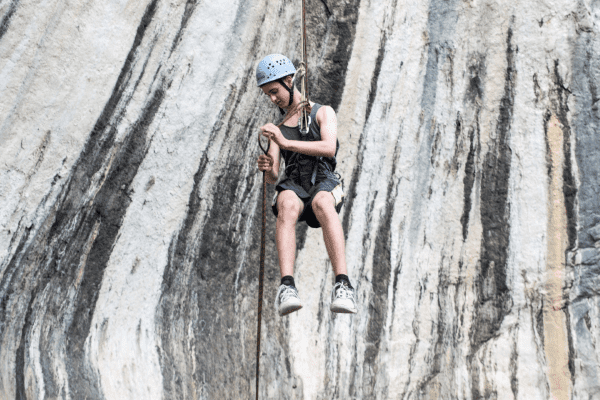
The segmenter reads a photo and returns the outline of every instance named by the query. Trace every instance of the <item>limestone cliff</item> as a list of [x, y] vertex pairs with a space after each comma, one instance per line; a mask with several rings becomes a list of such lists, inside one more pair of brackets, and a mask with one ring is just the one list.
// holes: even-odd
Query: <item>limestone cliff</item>
[[[311, 99], [338, 111], [340, 148], [338, 169], [344, 179], [348, 199], [342, 212], [350, 276], [358, 292], [358, 315], [331, 315], [329, 308], [333, 276], [320, 231], [299, 226], [296, 279], [305, 308], [287, 318], [278, 318], [271, 304], [279, 281], [272, 217], [269, 213], [260, 396], [265, 399], [600, 399], [600, 150], [598, 90], [600, 75], [600, 2], [589, 0], [427, 0], [308, 0], [308, 24]], [[276, 117], [273, 108], [255, 85], [254, 68], [264, 55], [277, 52], [299, 61], [300, 0], [154, 0], [128, 1], [4, 0], [0, 10], [0, 399], [254, 399], [257, 279], [259, 248], [261, 177], [256, 168], [258, 127]]]

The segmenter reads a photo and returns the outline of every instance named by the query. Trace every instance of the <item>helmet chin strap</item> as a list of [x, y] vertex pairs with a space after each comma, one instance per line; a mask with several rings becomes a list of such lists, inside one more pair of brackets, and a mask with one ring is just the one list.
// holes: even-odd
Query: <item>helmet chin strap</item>
[[293, 83], [291, 88], [286, 85], [284, 81], [284, 78], [281, 78], [277, 80], [289, 93], [290, 96], [289, 99], [288, 107], [292, 105], [293, 101]]

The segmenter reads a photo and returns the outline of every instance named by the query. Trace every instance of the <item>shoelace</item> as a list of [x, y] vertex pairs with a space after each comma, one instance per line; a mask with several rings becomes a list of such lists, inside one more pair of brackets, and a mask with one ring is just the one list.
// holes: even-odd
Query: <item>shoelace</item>
[[335, 284], [334, 289], [335, 297], [338, 298], [349, 298], [353, 300], [354, 300], [353, 291], [353, 289], [349, 288], [346, 284], [342, 282], [339, 282]]
[[291, 286], [284, 285], [283, 284], [284, 288], [280, 290], [279, 299], [280, 297], [280, 303], [283, 303], [291, 297], [297, 297], [297, 292], [295, 288]]

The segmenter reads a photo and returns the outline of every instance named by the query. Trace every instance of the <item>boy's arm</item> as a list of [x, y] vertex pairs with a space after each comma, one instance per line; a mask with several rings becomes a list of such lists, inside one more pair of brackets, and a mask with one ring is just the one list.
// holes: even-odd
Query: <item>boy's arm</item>
[[265, 176], [267, 183], [274, 184], [278, 179], [278, 175], [280, 163], [280, 151], [278, 146], [272, 141], [270, 141], [270, 145], [267, 154], [260, 154], [257, 160], [257, 165], [259, 170], [265, 172]]
[[278, 145], [271, 140], [270, 143], [270, 147], [267, 155], [271, 158], [272, 162], [271, 170], [266, 174], [268, 184], [272, 184], [277, 183], [280, 164], [280, 150]]
[[272, 124], [268, 124], [261, 128], [263, 135], [268, 137], [273, 141], [270, 143], [278, 145], [278, 148], [312, 156], [334, 157], [336, 150], [337, 124], [336, 116], [334, 110], [328, 106], [323, 106], [317, 113], [316, 117], [320, 127], [321, 140], [309, 142], [292, 140], [285, 139], [279, 128]]

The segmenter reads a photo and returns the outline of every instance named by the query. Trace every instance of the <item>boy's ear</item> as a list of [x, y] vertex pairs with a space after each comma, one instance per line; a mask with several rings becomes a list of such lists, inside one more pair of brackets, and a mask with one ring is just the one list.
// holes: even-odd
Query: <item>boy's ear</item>
[[291, 88], [293, 77], [292, 75], [289, 75], [285, 77], [284, 80], [287, 86]]

